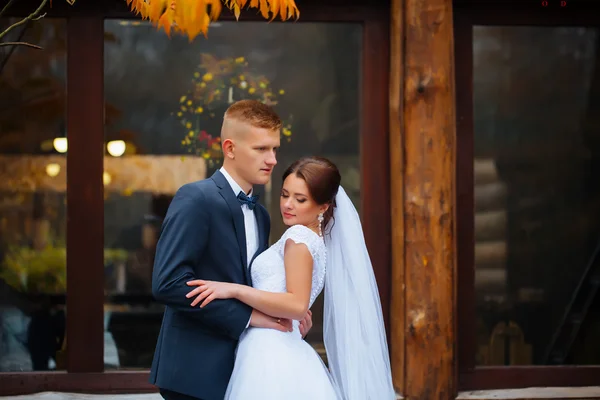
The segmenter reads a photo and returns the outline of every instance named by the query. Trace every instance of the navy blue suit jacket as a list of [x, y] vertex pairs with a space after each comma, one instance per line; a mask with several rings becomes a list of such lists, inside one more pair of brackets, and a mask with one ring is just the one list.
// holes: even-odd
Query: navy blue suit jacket
[[[223, 174], [218, 171], [210, 178], [182, 186], [173, 198], [162, 226], [157, 246], [152, 282], [152, 291], [156, 300], [166, 305], [150, 374], [150, 382], [162, 388], [206, 400], [222, 400], [233, 369], [236, 345], [249, 320], [252, 308], [234, 299], [216, 300], [204, 308], [190, 306], [191, 300], [184, 297], [191, 289], [185, 282], [195, 279], [202, 279], [251, 285], [250, 271], [247, 267], [247, 253], [243, 214], [240, 203]], [[267, 248], [270, 229], [269, 215], [262, 205], [258, 204], [254, 209], [259, 235], [259, 248], [254, 257]]]

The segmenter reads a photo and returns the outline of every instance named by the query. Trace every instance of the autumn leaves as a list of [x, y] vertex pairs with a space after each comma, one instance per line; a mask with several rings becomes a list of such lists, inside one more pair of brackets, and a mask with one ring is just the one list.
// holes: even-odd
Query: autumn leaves
[[143, 19], [147, 19], [154, 23], [158, 28], [163, 28], [168, 36], [173, 31], [186, 35], [192, 40], [201, 33], [206, 36], [211, 21], [216, 21], [220, 16], [223, 5], [233, 11], [235, 17], [239, 18], [242, 9], [256, 8], [265, 19], [273, 20], [278, 17], [282, 20], [298, 19], [299, 11], [294, 0], [126, 0], [131, 10], [140, 15]]

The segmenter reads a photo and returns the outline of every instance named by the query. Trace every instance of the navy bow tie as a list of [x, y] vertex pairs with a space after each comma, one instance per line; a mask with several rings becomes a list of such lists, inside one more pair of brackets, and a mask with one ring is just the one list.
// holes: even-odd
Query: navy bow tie
[[252, 196], [248, 196], [242, 191], [241, 190], [237, 196], [237, 198], [242, 205], [246, 204], [250, 210], [253, 210], [259, 197], [258, 195]]

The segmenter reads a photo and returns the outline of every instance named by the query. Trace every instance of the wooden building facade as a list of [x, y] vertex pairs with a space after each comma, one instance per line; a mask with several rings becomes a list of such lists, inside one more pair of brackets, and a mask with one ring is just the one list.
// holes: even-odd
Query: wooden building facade
[[[387, 325], [395, 387], [403, 398], [429, 400], [463, 399], [600, 398], [600, 357], [591, 356], [580, 363], [571, 354], [598, 353], [598, 345], [571, 350], [558, 362], [549, 362], [538, 348], [559, 348], [556, 326], [566, 329], [564, 319], [572, 320], [570, 298], [582, 293], [586, 274], [596, 268], [594, 228], [599, 214], [589, 188], [597, 161], [594, 114], [568, 107], [579, 98], [564, 88], [584, 85], [588, 108], [598, 103], [592, 95], [600, 74], [593, 60], [600, 60], [599, 18], [586, 2], [492, 1], [449, 0], [311, 1], [298, 2], [302, 19], [295, 25], [332, 23], [354, 25], [360, 32], [358, 123], [360, 209], [365, 235], [377, 277]], [[103, 182], [105, 135], [105, 20], [136, 21], [123, 2], [78, 0], [73, 8], [56, 1], [46, 17], [66, 20], [66, 130], [70, 132], [66, 164], [66, 229], [67, 289], [63, 300], [68, 311], [63, 371], [0, 372], [0, 396], [46, 391], [101, 393], [136, 393], [153, 391], [146, 369], [106, 369], [104, 346], [105, 287], [99, 283], [105, 278], [105, 186]], [[582, 255], [578, 272], [548, 281], [573, 281], [573, 288], [548, 311], [548, 299], [560, 296], [538, 282], [548, 270], [527, 269], [527, 275], [518, 272], [544, 255], [535, 252], [537, 233], [520, 240], [525, 225], [546, 238], [551, 231], [564, 230], [578, 244], [591, 242], [590, 247], [567, 247], [567, 238], [547, 238], [542, 253], [561, 246]], [[568, 214], [569, 221], [594, 221], [571, 229], [560, 224], [541, 229], [542, 222], [526, 219], [543, 208], [543, 216], [558, 213], [557, 206], [544, 206], [553, 199], [574, 193], [585, 192], [570, 209], [585, 209], [586, 214]], [[590, 66], [555, 68], [562, 61], [542, 58], [536, 38], [546, 37], [557, 58], [577, 48], [572, 60], [591, 58]], [[582, 123], [583, 138], [573, 145], [574, 132], [556, 139], [550, 132], [563, 118], [569, 121], [564, 130]], [[526, 323], [535, 313], [558, 320], [540, 333]], [[598, 300], [592, 294], [577, 315], [587, 320], [597, 318]], [[11, 16], [23, 16], [36, 6], [34, 1], [20, 1], [8, 11]], [[581, 343], [584, 332], [596, 333], [596, 322], [574, 332]], [[255, 14], [245, 13], [236, 25], [259, 20]], [[535, 124], [522, 121], [531, 110], [539, 112]], [[507, 398], [493, 390], [524, 389]], [[567, 82], [551, 93], [543, 90], [562, 80]], [[522, 129], [532, 133], [538, 141], [516, 135]], [[555, 185], [542, 193], [544, 178]], [[578, 187], [564, 186], [584, 175]], [[534, 198], [533, 211], [521, 211]], [[552, 260], [543, 259], [543, 267], [551, 269]], [[549, 337], [537, 344], [532, 336]], [[578, 166], [585, 172], [565, 173]], [[223, 21], [234, 20], [226, 12]], [[577, 78], [589, 76], [581, 85]]]

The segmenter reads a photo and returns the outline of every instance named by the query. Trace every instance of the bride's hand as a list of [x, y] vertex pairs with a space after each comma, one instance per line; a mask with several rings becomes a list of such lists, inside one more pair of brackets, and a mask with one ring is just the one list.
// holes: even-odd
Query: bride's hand
[[186, 295], [186, 298], [196, 297], [191, 304], [192, 308], [202, 301], [200, 308], [204, 307], [215, 299], [224, 299], [235, 298], [237, 285], [232, 283], [202, 280], [187, 281], [187, 286], [198, 286]]

